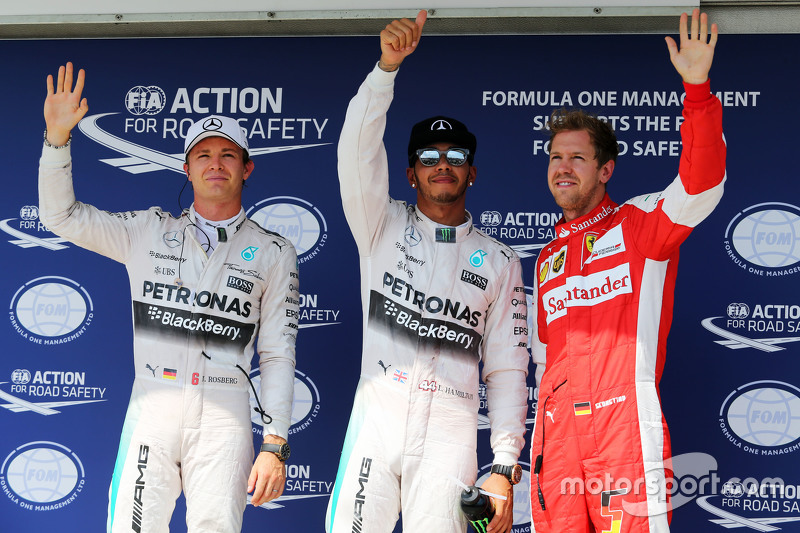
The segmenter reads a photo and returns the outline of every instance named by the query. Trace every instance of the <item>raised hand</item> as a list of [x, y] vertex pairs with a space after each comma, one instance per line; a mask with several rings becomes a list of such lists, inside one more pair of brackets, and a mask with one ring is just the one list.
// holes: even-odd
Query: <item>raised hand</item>
[[680, 35], [680, 50], [672, 37], [665, 37], [672, 63], [685, 82], [692, 84], [704, 83], [708, 78], [708, 74], [712, 63], [714, 51], [718, 36], [717, 24], [711, 24], [710, 39], [708, 33], [708, 18], [706, 13], [700, 14], [699, 9], [695, 8], [692, 13], [691, 28], [687, 32], [687, 21], [688, 17], [686, 13], [681, 14], [679, 31]]
[[421, 37], [422, 29], [427, 18], [427, 10], [420, 10], [414, 22], [406, 18], [392, 21], [380, 34], [381, 49], [382, 53], [379, 64], [380, 68], [386, 71], [392, 71], [397, 69], [402, 61], [415, 50]]
[[44, 105], [44, 114], [47, 130], [47, 141], [54, 146], [62, 146], [67, 143], [71, 131], [78, 122], [84, 117], [88, 110], [88, 103], [86, 98], [81, 98], [85, 77], [84, 69], [79, 70], [73, 90], [73, 64], [69, 62], [64, 66], [60, 66], [55, 86], [52, 74], [47, 76], [47, 95]]

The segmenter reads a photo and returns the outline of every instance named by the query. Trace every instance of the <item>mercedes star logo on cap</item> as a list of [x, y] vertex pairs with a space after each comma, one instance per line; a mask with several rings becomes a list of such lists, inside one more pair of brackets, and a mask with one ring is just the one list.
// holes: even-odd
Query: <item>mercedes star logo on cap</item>
[[432, 123], [431, 128], [431, 130], [451, 130], [453, 129], [450, 123], [444, 120], [440, 119]]
[[208, 131], [209, 130], [219, 130], [222, 126], [222, 121], [215, 117], [213, 117], [206, 120], [203, 124], [203, 129]]

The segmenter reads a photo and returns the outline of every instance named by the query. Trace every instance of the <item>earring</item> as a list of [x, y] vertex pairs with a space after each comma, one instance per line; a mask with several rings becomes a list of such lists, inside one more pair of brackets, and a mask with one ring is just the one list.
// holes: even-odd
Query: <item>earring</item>
[[472, 185], [473, 187], [473, 183], [471, 180], [469, 183], [470, 188]]
[[412, 188], [416, 188], [416, 183], [412, 183]]

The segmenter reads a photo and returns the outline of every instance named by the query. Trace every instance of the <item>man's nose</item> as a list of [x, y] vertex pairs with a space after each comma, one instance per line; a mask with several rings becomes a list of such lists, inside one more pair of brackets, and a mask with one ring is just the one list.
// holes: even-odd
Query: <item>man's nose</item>
[[558, 161], [556, 169], [558, 173], [563, 174], [567, 174], [571, 173], [572, 169], [572, 163], [570, 159], [565, 157], [561, 157]]
[[447, 152], [443, 153], [439, 153], [439, 160], [436, 166], [438, 170], [439, 169], [450, 169], [452, 166], [447, 159]]

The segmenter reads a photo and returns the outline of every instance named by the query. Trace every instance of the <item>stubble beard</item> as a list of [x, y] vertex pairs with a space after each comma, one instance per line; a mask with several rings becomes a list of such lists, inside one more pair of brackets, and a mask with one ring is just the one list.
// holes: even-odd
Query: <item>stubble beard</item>
[[451, 204], [460, 200], [464, 196], [470, 180], [466, 179], [456, 193], [443, 192], [437, 195], [431, 193], [427, 185], [424, 186], [420, 185], [420, 180], [417, 181], [420, 192], [425, 199], [430, 202], [440, 204]]

